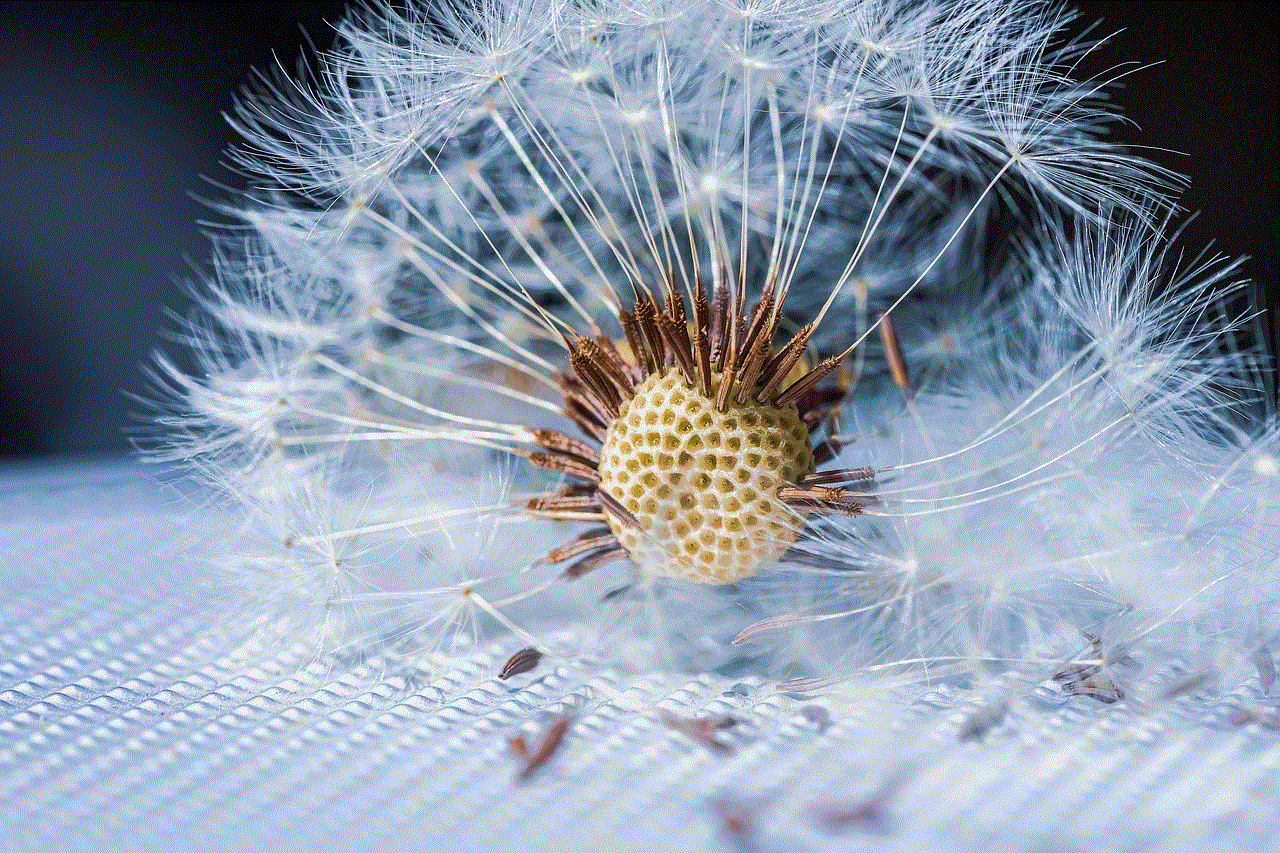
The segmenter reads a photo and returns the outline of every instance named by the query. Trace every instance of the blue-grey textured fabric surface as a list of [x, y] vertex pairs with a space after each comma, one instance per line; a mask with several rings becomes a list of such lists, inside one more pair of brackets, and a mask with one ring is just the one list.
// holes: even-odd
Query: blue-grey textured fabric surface
[[[1231, 689], [1205, 689], [1159, 700], [1159, 689], [1191, 674], [1172, 661], [1144, 661], [1127, 698], [1110, 705], [1044, 685], [999, 680], [969, 691], [947, 686], [794, 697], [761, 680], [620, 673], [593, 661], [551, 662], [502, 682], [496, 676], [515, 641], [478, 649], [465, 664], [441, 675], [426, 661], [368, 654], [318, 656], [305, 643], [284, 643], [210, 577], [200, 561], [201, 544], [225, 529], [216, 512], [177, 500], [131, 464], [93, 464], [8, 469], [0, 475], [0, 847], [16, 849], [423, 850], [1043, 850], [1280, 850], [1280, 744], [1275, 699], [1264, 695], [1256, 676]], [[549, 726], [563, 714], [572, 718], [559, 749], [524, 782], [509, 740], [522, 735], [534, 751]], [[737, 722], [713, 734], [726, 749], [705, 745], [671, 721], [721, 716]]]

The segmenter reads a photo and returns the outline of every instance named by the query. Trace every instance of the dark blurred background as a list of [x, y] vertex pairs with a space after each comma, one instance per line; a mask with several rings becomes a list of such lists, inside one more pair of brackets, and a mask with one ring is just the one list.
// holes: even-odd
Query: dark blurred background
[[[10, 458], [124, 452], [140, 406], [125, 393], [146, 393], [140, 365], [160, 346], [184, 361], [162, 330], [174, 328], [164, 309], [185, 315], [190, 305], [178, 281], [207, 253], [197, 222], [213, 216], [192, 194], [217, 194], [203, 178], [239, 183], [219, 162], [232, 137], [221, 116], [252, 69], [280, 61], [292, 67], [307, 39], [326, 47], [342, 3], [188, 4], [87, 3], [9, 4], [0, 5], [0, 197], [4, 201], [0, 231], [0, 455]], [[1202, 214], [1187, 231], [1188, 245], [1198, 248], [1210, 241], [1230, 255], [1252, 255], [1246, 269], [1273, 298], [1277, 287], [1277, 9], [1275, 3], [1149, 3], [1081, 2], [1084, 21], [1103, 21], [1098, 33], [1122, 31], [1099, 56], [1094, 71], [1123, 62], [1164, 63], [1132, 75], [1115, 95], [1142, 131], [1125, 131], [1125, 139], [1166, 150], [1151, 153], [1159, 163], [1193, 177], [1184, 205]]]

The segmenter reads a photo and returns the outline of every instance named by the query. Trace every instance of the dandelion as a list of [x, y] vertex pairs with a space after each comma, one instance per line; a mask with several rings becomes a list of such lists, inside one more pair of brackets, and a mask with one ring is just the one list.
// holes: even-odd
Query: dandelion
[[402, 10], [377, 6], [352, 11], [315, 79], [263, 78], [232, 119], [246, 140], [234, 156], [253, 188], [225, 208], [242, 224], [219, 237], [201, 319], [189, 334], [205, 358], [199, 377], [160, 365], [174, 405], [166, 458], [186, 460], [253, 509], [273, 544], [234, 557], [311, 610], [380, 614], [345, 642], [422, 641], [439, 650], [499, 628], [538, 656], [595, 638], [618, 657], [698, 668], [752, 660], [768, 644], [781, 671], [812, 684], [861, 672], [916, 677], [1026, 664], [1049, 678], [1084, 632], [1118, 645], [1180, 636], [1188, 650], [1229, 645], [1242, 661], [1275, 635], [1276, 433], [1261, 410], [1257, 355], [1240, 346], [1236, 266], [1214, 257], [1185, 262], [1170, 246], [1176, 177], [1108, 141], [1105, 80], [1075, 80], [1072, 70], [1093, 45], [1059, 38], [1073, 14], [1057, 3], [756, 0], [699, 3], [489, 0]]

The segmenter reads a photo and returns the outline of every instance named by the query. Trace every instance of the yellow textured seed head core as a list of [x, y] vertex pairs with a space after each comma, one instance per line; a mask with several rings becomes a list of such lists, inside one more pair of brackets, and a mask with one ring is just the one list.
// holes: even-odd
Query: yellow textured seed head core
[[688, 385], [675, 368], [642, 381], [607, 431], [598, 466], [601, 487], [639, 520], [639, 531], [608, 515], [612, 531], [644, 573], [702, 583], [725, 584], [753, 574], [779, 557], [795, 540], [804, 521], [778, 499], [778, 489], [815, 470], [808, 431], [795, 406], [730, 402], [725, 412], [716, 411], [715, 399], [721, 376], [714, 374], [710, 399]]

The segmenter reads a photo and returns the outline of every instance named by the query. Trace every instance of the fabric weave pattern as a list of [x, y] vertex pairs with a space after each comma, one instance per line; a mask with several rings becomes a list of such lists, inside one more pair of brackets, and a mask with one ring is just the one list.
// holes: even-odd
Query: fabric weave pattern
[[[0, 611], [0, 822], [10, 849], [281, 850], [881, 850], [1280, 850], [1274, 782], [1280, 769], [1280, 732], [1257, 722], [1239, 725], [1239, 708], [1275, 714], [1276, 700], [1263, 696], [1255, 675], [1227, 694], [1208, 689], [1158, 701], [1159, 688], [1188, 676], [1177, 661], [1143, 660], [1127, 698], [1110, 705], [1008, 677], [977, 687], [792, 696], [763, 681], [619, 672], [595, 661], [545, 662], [531, 673], [500, 681], [495, 677], [517, 640], [477, 649], [462, 665], [440, 675], [428, 661], [386, 655], [318, 656], [305, 643], [285, 644], [210, 579], [192, 546], [220, 523], [216, 510], [176, 502], [131, 464], [100, 464], [9, 471], [0, 476], [3, 589]], [[519, 734], [535, 745], [552, 718], [568, 712], [574, 719], [553, 757], [523, 784], [508, 740]], [[687, 719], [729, 714], [739, 722], [714, 736], [730, 748], [725, 755], [664, 724], [664, 714]], [[823, 816], [864, 802], [887, 790], [878, 818], [832, 830]], [[990, 728], [965, 741], [960, 734], [985, 722]], [[748, 826], [737, 838], [727, 814]], [[982, 714], [1004, 700], [1008, 712]]]

